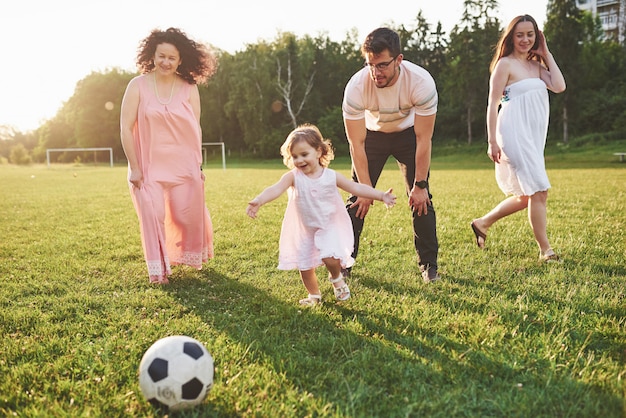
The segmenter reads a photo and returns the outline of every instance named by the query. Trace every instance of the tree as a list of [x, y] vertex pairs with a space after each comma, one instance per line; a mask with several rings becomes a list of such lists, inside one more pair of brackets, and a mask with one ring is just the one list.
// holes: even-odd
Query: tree
[[23, 144], [19, 143], [12, 147], [10, 154], [9, 161], [13, 164], [22, 165], [26, 165], [31, 163], [32, 161], [31, 157], [26, 149]]
[[[224, 107], [226, 116], [231, 117], [239, 123], [245, 146], [250, 150], [263, 156], [276, 156], [279, 148], [287, 134], [296, 126], [305, 122], [315, 123], [335, 106], [340, 105], [344, 86], [354, 69], [351, 61], [346, 62], [343, 46], [329, 41], [327, 36], [298, 38], [290, 33], [282, 33], [273, 43], [262, 42], [256, 45], [249, 45], [245, 51], [235, 54], [228, 78], [228, 98]], [[317, 80], [317, 68], [334, 69], [320, 79], [319, 86]]]
[[[295, 73], [299, 69], [301, 73], [304, 65], [301, 60], [306, 59], [309, 51], [304, 48], [299, 49], [294, 35], [288, 34], [285, 40], [287, 44], [285, 49], [286, 55], [283, 59], [286, 61], [284, 73], [279, 52], [276, 58], [276, 87], [282, 99], [282, 104], [284, 107], [291, 124], [294, 129], [299, 125], [298, 118], [302, 112], [313, 87], [315, 75], [314, 62], [308, 65], [310, 74], [306, 80], [302, 80], [302, 86], [297, 82]], [[306, 47], [303, 43], [301, 46]]]
[[[128, 83], [136, 74], [120, 71], [115, 68], [104, 73], [93, 72], [78, 82], [74, 94], [60, 111], [66, 116], [67, 120], [74, 128], [75, 145], [79, 147], [112, 147], [114, 155], [120, 157], [124, 155], [121, 144], [119, 123], [121, 106], [121, 99]], [[82, 158], [89, 158], [88, 154]]]
[[404, 58], [428, 70], [435, 80], [437, 81], [444, 68], [446, 60], [445, 55], [447, 49], [448, 43], [443, 32], [441, 22], [437, 23], [436, 29], [432, 31], [431, 26], [423, 16], [421, 9], [413, 22], [415, 23], [409, 28], [403, 24], [393, 29], [398, 33], [403, 44], [403, 54]]
[[10, 126], [4, 126], [0, 126], [0, 159], [6, 159], [7, 162], [10, 157], [12, 149], [18, 144], [22, 145], [25, 151], [29, 154], [37, 145], [37, 137], [33, 132], [23, 133]]
[[613, 39], [606, 39], [599, 18], [594, 18], [591, 13], [584, 12], [580, 17], [585, 29], [586, 36], [581, 47], [579, 60], [580, 76], [582, 82], [578, 84], [579, 92], [571, 99], [574, 103], [570, 104], [570, 108], [575, 108], [578, 116], [569, 122], [572, 131], [580, 135], [601, 131], [606, 132], [616, 129], [615, 121], [619, 120], [626, 106], [626, 96], [618, 93], [626, 83], [626, 77], [624, 73], [625, 57], [621, 46]]
[[431, 56], [432, 49], [431, 40], [431, 26], [423, 16], [421, 9], [415, 18], [413, 27], [408, 29], [403, 24], [396, 28], [392, 28], [398, 33], [403, 45], [403, 55], [410, 61], [425, 68], [428, 67]]
[[459, 113], [465, 115], [460, 118], [466, 123], [466, 136], [468, 145], [473, 142], [474, 130], [479, 128], [484, 134], [485, 128], [485, 112], [488, 94], [489, 64], [492, 53], [489, 46], [497, 40], [500, 30], [500, 23], [498, 19], [491, 16], [491, 12], [498, 8], [497, 0], [465, 0], [463, 17], [460, 25], [456, 25], [451, 32], [448, 59], [449, 65], [444, 84], [444, 92], [454, 110], [452, 114], [459, 118]]
[[435, 31], [431, 33], [432, 37], [431, 51], [429, 59], [426, 64], [426, 67], [437, 82], [439, 80], [445, 69], [447, 64], [447, 58], [446, 53], [448, 49], [448, 41], [445, 34], [443, 31], [441, 22], [438, 22]]
[[235, 54], [227, 79], [227, 85], [229, 90], [228, 99], [224, 106], [225, 114], [237, 121], [241, 131], [243, 142], [247, 148], [254, 150], [260, 150], [263, 140], [266, 136], [270, 125], [269, 121], [271, 102], [276, 99], [276, 95], [271, 91], [270, 68], [273, 64], [270, 54], [270, 45], [264, 42], [249, 46], [242, 52]]
[[[46, 149], [51, 148], [64, 148], [76, 146], [74, 138], [74, 127], [66, 121], [58, 112], [55, 117], [45, 122], [41, 127], [37, 129], [38, 143], [37, 147], [33, 150], [34, 158], [37, 162], [42, 162], [46, 160]], [[57, 154], [57, 158], [61, 158], [61, 154]]]
[[[45, 161], [46, 148], [91, 147], [112, 147], [114, 156], [123, 157], [119, 131], [119, 124], [121, 101], [127, 84], [135, 74], [112, 69], [104, 73], [93, 72], [78, 82], [73, 95], [59, 110], [55, 117], [45, 123], [37, 131], [38, 145], [34, 151], [34, 156], [37, 161]], [[67, 158], [76, 159], [76, 154], [67, 157], [63, 154], [57, 154], [55, 159], [63, 161]], [[87, 153], [82, 156], [83, 161], [92, 158], [93, 154]]]
[[203, 138], [203, 142], [223, 142], [229, 150], [240, 150], [245, 148], [242, 131], [234, 112], [230, 112], [226, 109], [229, 99], [231, 93], [229, 84], [231, 75], [235, 69], [237, 63], [234, 56], [225, 52], [218, 52], [217, 55], [219, 65], [218, 70], [208, 81], [206, 85], [199, 86], [199, 90], [201, 102], [201, 125]]
[[[341, 42], [334, 42], [326, 35], [297, 37], [290, 33], [279, 33], [276, 39], [247, 45], [245, 50], [232, 54], [217, 50], [219, 69], [206, 85], [199, 86], [202, 107], [201, 122], [203, 142], [225, 142], [227, 150], [255, 156], [277, 158], [280, 145], [290, 130], [301, 123], [313, 123], [319, 126], [324, 136], [332, 140], [338, 155], [348, 155], [341, 108], [344, 89], [351, 76], [363, 66], [358, 32], [353, 28]], [[470, 144], [485, 131], [485, 115], [488, 92], [489, 64], [495, 44], [500, 35], [500, 22], [492, 15], [499, 5], [496, 0], [465, 0], [463, 17], [447, 38], [439, 22], [433, 30], [420, 11], [410, 24], [394, 28], [400, 33], [405, 58], [427, 69], [436, 81], [439, 95], [436, 135], [438, 140], [465, 140]], [[549, 47], [564, 73], [568, 87], [565, 93], [551, 97], [551, 127], [562, 123], [564, 142], [572, 133], [578, 136], [590, 133], [626, 131], [626, 56], [623, 45], [604, 38], [598, 19], [577, 9], [575, 0], [550, 0], [545, 31]], [[7, 160], [15, 144], [22, 144], [35, 161], [45, 161], [45, 148], [113, 146], [115, 155], [123, 156], [119, 135], [119, 109], [127, 82], [136, 75], [113, 69], [102, 73], [93, 73], [78, 82], [73, 96], [63, 105], [54, 118], [48, 120], [35, 131], [26, 135], [0, 126], [0, 155]], [[55, 159], [72, 161], [77, 154], [54, 154]], [[559, 129], [550, 129], [550, 135], [559, 134]]]
[[303, 121], [317, 124], [322, 134], [331, 140], [334, 147], [336, 156], [349, 156], [349, 148], [343, 124], [341, 105], [345, 86], [352, 75], [363, 67], [363, 58], [360, 52], [360, 45], [356, 30], [353, 29], [346, 34], [346, 38], [341, 42], [332, 42], [327, 35], [321, 35], [313, 39], [315, 54], [315, 67], [316, 73], [315, 86], [310, 95], [306, 107]]
[[569, 112], [575, 113], [575, 97], [580, 89], [581, 77], [581, 69], [579, 63], [582, 46], [588, 34], [583, 23], [583, 15], [576, 5], [576, 0], [550, 0], [548, 4], [548, 10], [546, 23], [544, 27], [544, 32], [550, 49], [559, 64], [567, 84], [567, 90], [555, 98], [551, 111], [552, 115], [551, 120], [559, 120], [562, 125], [562, 139], [564, 143], [569, 142]]

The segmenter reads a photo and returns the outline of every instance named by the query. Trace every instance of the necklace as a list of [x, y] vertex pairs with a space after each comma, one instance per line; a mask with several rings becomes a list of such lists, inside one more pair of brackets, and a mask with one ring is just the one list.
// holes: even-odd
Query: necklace
[[159, 103], [163, 105], [167, 105], [172, 101], [175, 83], [176, 81], [176, 77], [174, 77], [170, 94], [168, 101], [165, 102], [160, 99], [157, 86], [156, 77], [156, 73], [153, 74], [153, 78], [155, 93], [156, 97]]

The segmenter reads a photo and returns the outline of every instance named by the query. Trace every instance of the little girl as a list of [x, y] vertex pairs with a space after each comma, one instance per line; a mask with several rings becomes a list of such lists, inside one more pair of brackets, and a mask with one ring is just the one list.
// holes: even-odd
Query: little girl
[[279, 270], [299, 269], [303, 284], [308, 292], [308, 297], [299, 301], [301, 305], [311, 306], [321, 303], [322, 298], [315, 269], [324, 264], [328, 270], [336, 299], [342, 302], [350, 298], [350, 290], [341, 273], [341, 269], [352, 266], [354, 260], [351, 256], [354, 244], [352, 225], [337, 187], [354, 195], [382, 201], [389, 207], [395, 205], [396, 198], [390, 189], [386, 192], [379, 191], [367, 185], [354, 182], [334, 170], [327, 168], [334, 155], [330, 142], [324, 139], [316, 126], [306, 124], [297, 128], [290, 133], [281, 147], [281, 154], [285, 165], [292, 170], [284, 174], [278, 182], [268, 187], [248, 204], [246, 211], [251, 218], [255, 218], [261, 206], [280, 197], [287, 189], [289, 198], [282, 225], [279, 247]]

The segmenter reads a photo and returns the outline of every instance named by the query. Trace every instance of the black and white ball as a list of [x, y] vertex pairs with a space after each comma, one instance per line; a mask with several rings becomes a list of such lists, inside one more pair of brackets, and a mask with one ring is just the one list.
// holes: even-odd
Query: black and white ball
[[174, 410], [184, 409], [201, 403], [213, 385], [214, 367], [213, 358], [204, 346], [198, 341], [190, 337], [178, 335], [166, 337], [157, 341], [146, 351], [141, 360], [139, 368], [139, 384], [142, 392], [146, 399], [152, 404], [159, 407], [164, 407]]

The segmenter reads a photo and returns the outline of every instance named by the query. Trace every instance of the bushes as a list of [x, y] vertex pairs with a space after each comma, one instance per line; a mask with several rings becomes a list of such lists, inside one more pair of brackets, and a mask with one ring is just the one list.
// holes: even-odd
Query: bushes
[[9, 160], [10, 163], [20, 165], [27, 165], [32, 163], [32, 159], [29, 153], [26, 149], [24, 145], [19, 143], [14, 146], [11, 149]]

